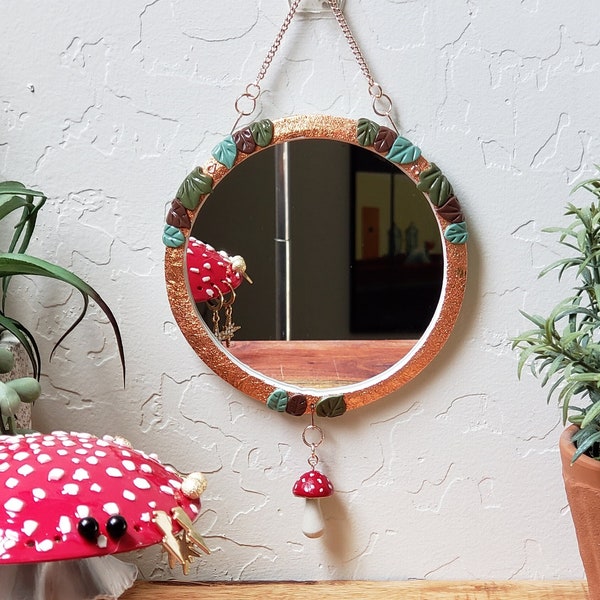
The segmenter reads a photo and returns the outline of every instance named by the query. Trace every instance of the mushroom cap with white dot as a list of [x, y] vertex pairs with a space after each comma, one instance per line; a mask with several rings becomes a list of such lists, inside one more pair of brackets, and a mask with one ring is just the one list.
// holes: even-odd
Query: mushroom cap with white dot
[[[173, 508], [179, 506], [194, 520], [200, 509], [199, 500], [186, 497], [181, 490], [181, 478], [150, 455], [130, 448], [109, 437], [99, 439], [89, 434], [55, 432], [49, 435], [33, 434], [0, 437], [0, 565], [5, 564], [74, 559], [129, 551], [162, 542], [163, 532], [152, 522], [152, 510], [161, 510], [169, 514]], [[77, 532], [78, 521], [86, 516], [97, 519], [100, 530], [97, 542], [89, 542]], [[107, 520], [116, 513], [126, 519], [127, 527], [125, 535], [118, 539], [112, 539], [106, 529]], [[90, 460], [80, 461], [84, 444]], [[174, 522], [174, 532], [180, 527]]]
[[320, 498], [327, 497], [333, 494], [334, 490], [333, 486], [327, 477], [314, 469], [301, 475], [294, 485], [293, 488], [293, 495], [306, 498]]

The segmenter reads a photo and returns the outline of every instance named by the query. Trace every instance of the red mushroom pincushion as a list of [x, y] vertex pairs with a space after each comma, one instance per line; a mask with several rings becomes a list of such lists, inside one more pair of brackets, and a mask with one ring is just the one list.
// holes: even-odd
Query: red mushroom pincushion
[[190, 236], [188, 242], [186, 253], [186, 262], [190, 289], [195, 302], [199, 303], [219, 299], [220, 295], [228, 294], [242, 283], [242, 277], [248, 277], [245, 273], [246, 267], [245, 262], [241, 256], [230, 257], [225, 251], [218, 251], [208, 244]]
[[107, 436], [101, 439], [85, 433], [55, 432], [49, 435], [39, 434], [0, 436], [0, 577], [19, 579], [6, 565], [39, 563], [96, 557], [123, 552], [161, 543], [168, 553], [171, 566], [179, 562], [186, 573], [190, 562], [199, 554], [198, 549], [208, 551], [191, 524], [200, 509], [199, 495], [206, 485], [201, 474], [193, 474], [184, 479], [172, 469], [163, 465], [154, 457], [133, 449], [125, 440]]
[[293, 492], [294, 496], [302, 497], [306, 499], [302, 528], [303, 533], [310, 538], [316, 538], [321, 536], [324, 530], [324, 520], [321, 512], [320, 503], [320, 499], [332, 495], [334, 491], [333, 485], [325, 475], [314, 469], [301, 475], [294, 485]]
[[[186, 497], [181, 490], [182, 478], [156, 459], [110, 438], [98, 439], [88, 434], [56, 432], [50, 435], [36, 434], [0, 437], [0, 564], [33, 562], [79, 558], [129, 551], [161, 542], [164, 534], [154, 522], [154, 514], [161, 510], [170, 515], [173, 508], [180, 507], [192, 520], [198, 515], [200, 500]], [[175, 533], [181, 529], [180, 524], [173, 522]]]

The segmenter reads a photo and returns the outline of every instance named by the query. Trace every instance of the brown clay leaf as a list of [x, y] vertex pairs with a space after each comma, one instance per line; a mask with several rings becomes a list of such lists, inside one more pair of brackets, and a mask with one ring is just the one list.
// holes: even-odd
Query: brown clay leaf
[[177, 198], [172, 201], [171, 206], [167, 214], [166, 220], [167, 224], [175, 227], [179, 229], [184, 228], [191, 228], [191, 221], [186, 209]]
[[398, 136], [396, 132], [391, 129], [384, 126], [381, 126], [373, 143], [373, 146], [376, 151], [382, 153], [388, 153], [392, 147], [395, 141]]
[[452, 223], [459, 223], [464, 221], [464, 216], [459, 202], [455, 195], [452, 195], [445, 204], [440, 207], [436, 208], [437, 213], [443, 218], [448, 221]]
[[255, 151], [256, 147], [256, 143], [253, 137], [250, 127], [247, 127], [239, 131], [233, 132], [233, 139], [235, 144], [238, 151], [246, 154], [250, 154]]

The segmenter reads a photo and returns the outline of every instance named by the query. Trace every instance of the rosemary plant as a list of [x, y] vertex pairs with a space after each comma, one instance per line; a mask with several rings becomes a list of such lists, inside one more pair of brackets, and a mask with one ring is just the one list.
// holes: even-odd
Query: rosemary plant
[[[547, 400], [556, 397], [562, 410], [563, 423], [572, 422], [581, 428], [572, 439], [577, 448], [572, 461], [585, 454], [600, 461], [600, 207], [593, 203], [580, 209], [569, 203], [565, 214], [573, 218], [569, 226], [544, 229], [544, 231], [558, 235], [558, 242], [569, 250], [570, 256], [560, 259], [543, 269], [539, 277], [557, 271], [559, 280], [567, 270], [574, 270], [576, 277], [573, 295], [559, 302], [546, 318], [521, 312], [535, 327], [525, 332], [513, 339], [513, 347], [519, 352], [518, 371], [520, 377], [524, 366], [528, 364], [533, 374], [540, 379], [542, 387], [549, 387]], [[600, 177], [580, 183], [574, 190], [583, 188], [600, 199]]]

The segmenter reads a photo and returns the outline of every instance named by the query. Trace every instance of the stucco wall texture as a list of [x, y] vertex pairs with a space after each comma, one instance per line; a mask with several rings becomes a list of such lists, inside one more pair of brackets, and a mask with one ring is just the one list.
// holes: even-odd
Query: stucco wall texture
[[[542, 228], [565, 223], [563, 215], [571, 186], [591, 175], [600, 159], [598, 106], [600, 43], [596, 2], [585, 0], [567, 6], [559, 0], [454, 1], [347, 0], [346, 14], [374, 74], [394, 102], [394, 113], [402, 131], [449, 177], [467, 215], [470, 231], [468, 288], [459, 322], [442, 352], [423, 374], [390, 396], [326, 424], [321, 463], [338, 492], [324, 507], [329, 527], [321, 540], [307, 540], [300, 531], [302, 501], [291, 496], [291, 485], [306, 466], [307, 450], [301, 440], [302, 422], [271, 411], [222, 382], [194, 354], [174, 323], [164, 287], [162, 232], [165, 210], [187, 172], [206, 161], [213, 146], [229, 133], [235, 119], [234, 100], [255, 75], [289, 8], [286, 0], [44, 2], [4, 0], [0, 5], [0, 179], [20, 180], [49, 194], [30, 250], [76, 271], [102, 292], [120, 320], [127, 356], [127, 384], [123, 390], [116, 348], [108, 323], [96, 308], [48, 362], [51, 345], [75, 315], [80, 300], [66, 288], [37, 280], [14, 282], [15, 288], [30, 291], [12, 307], [41, 338], [44, 357], [43, 396], [34, 410], [37, 427], [118, 434], [183, 471], [203, 470], [210, 478], [198, 524], [214, 553], [195, 562], [190, 580], [361, 579], [529, 579], [580, 578], [583, 574], [560, 475], [557, 440], [562, 427], [559, 412], [529, 374], [519, 383], [509, 338], [527, 326], [518, 309], [541, 313], [568, 292], [568, 284], [536, 274], [557, 256], [556, 243]], [[330, 16], [294, 20], [265, 79], [260, 118], [306, 113], [373, 117], [367, 85], [337, 25]], [[156, 548], [131, 555], [146, 578], [169, 578], [164, 555]], [[585, 191], [571, 198], [585, 203]]]

